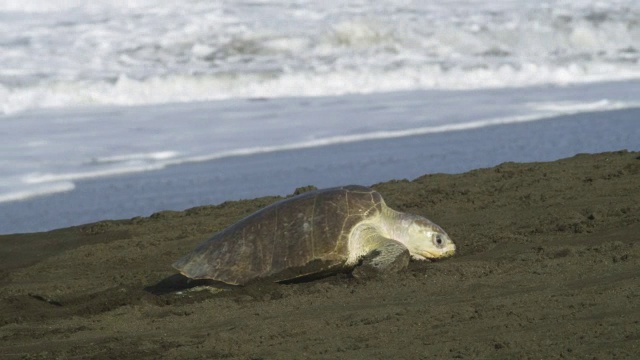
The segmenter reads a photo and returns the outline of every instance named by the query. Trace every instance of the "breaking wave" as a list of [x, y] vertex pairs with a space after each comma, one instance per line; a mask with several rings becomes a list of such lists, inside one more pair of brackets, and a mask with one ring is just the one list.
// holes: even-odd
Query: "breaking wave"
[[256, 2], [234, 2], [139, 0], [131, 2], [99, 0], [90, 2], [74, 1], [9, 0], [0, 5], [0, 112], [11, 113], [34, 108], [104, 105], [133, 105], [241, 98], [336, 95], [422, 89], [473, 89], [640, 79], [640, 3], [634, 0], [529, 2], [522, 0], [491, 2], [475, 0], [436, 3], [418, 2], [411, 5], [399, 0], [380, 3], [330, 0], [322, 3], [275, 0]]

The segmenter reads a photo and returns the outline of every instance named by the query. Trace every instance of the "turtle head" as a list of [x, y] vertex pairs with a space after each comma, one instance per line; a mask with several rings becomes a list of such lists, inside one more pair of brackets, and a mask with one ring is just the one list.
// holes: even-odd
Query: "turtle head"
[[405, 238], [403, 242], [408, 249], [412, 257], [419, 260], [442, 258], [450, 256], [455, 253], [456, 247], [452, 240], [442, 228], [434, 223], [425, 218], [414, 215], [408, 225]]

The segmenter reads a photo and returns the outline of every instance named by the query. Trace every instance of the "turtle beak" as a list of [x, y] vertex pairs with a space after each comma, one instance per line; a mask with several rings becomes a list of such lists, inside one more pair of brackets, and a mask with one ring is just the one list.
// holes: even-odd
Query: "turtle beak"
[[440, 258], [444, 258], [452, 256], [455, 254], [456, 248], [455, 244], [451, 243], [452, 244], [448, 245], [439, 252], [435, 252], [425, 251], [419, 254], [425, 258], [430, 260]]
[[445, 251], [441, 256], [442, 257], [449, 257], [454, 255], [456, 251], [455, 245], [452, 244], [450, 248]]

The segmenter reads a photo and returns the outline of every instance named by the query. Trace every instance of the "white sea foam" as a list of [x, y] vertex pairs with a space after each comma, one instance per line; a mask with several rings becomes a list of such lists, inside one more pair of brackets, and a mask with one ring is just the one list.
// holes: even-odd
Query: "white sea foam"
[[246, 156], [281, 151], [297, 150], [310, 148], [365, 141], [390, 139], [413, 136], [451, 132], [477, 129], [494, 126], [505, 125], [544, 120], [563, 115], [585, 112], [616, 110], [628, 108], [640, 107], [640, 103], [610, 102], [606, 100], [585, 103], [571, 102], [557, 104], [549, 103], [528, 104], [532, 107], [543, 111], [527, 115], [502, 117], [435, 126], [429, 126], [389, 131], [378, 131], [348, 135], [334, 136], [306, 141], [272, 146], [242, 148], [210, 154], [167, 161], [167, 165], [175, 165], [187, 163], [208, 161], [231, 157]]
[[370, 2], [333, 0], [318, 2], [280, 0], [219, 2], [203, 1], [177, 2], [165, 0], [112, 1], [108, 0], [54, 2], [43, 0], [6, 0], [0, 7], [0, 113], [9, 114], [33, 108], [108, 105], [133, 105], [225, 99], [300, 96], [319, 96], [424, 89], [475, 89], [640, 79], [640, 2], [633, 0], [593, 1], [587, 0], [530, 2], [523, 0], [491, 2], [472, 0], [448, 2], [408, 2], [400, 0]]
[[26, 175], [23, 179], [23, 184], [63, 183], [61, 182], [95, 178], [119, 175], [156, 170], [162, 169], [166, 164], [150, 164], [148, 165], [142, 165], [134, 166], [128, 165], [92, 171], [84, 171], [64, 173], [35, 173]]
[[8, 190], [4, 190], [0, 195], [0, 203], [5, 202], [18, 201], [40, 196], [50, 195], [52, 194], [71, 191], [75, 189], [74, 183], [66, 181], [67, 182], [53, 182], [38, 186], [25, 186], [21, 188], [20, 187]]
[[590, 112], [614, 110], [640, 106], [640, 102], [633, 102], [611, 101], [607, 99], [597, 100], [599, 101], [587, 102], [572, 101], [550, 102], [544, 102], [528, 104], [531, 108], [538, 110], [550, 111], [557, 113], [562, 113], [567, 114], [571, 113]]
[[169, 159], [177, 157], [179, 153], [172, 151], [159, 151], [161, 152], [141, 153], [136, 153], [132, 154], [98, 157], [91, 159], [90, 164], [98, 165], [99, 164], [123, 163], [127, 163], [129, 164], [134, 163], [138, 163], [142, 161], [160, 161]]
[[136, 81], [123, 76], [114, 84], [100, 83], [63, 83], [40, 85], [31, 88], [7, 90], [0, 89], [1, 112], [9, 114], [31, 108], [106, 105], [120, 105], [124, 106], [244, 98], [266, 98], [296, 96], [322, 96], [352, 94], [361, 94], [412, 89], [475, 89], [506, 88], [550, 84], [586, 83], [640, 78], [640, 66], [633, 69], [601, 70], [571, 65], [565, 68], [527, 64], [519, 69], [505, 64], [498, 69], [444, 70], [439, 64], [413, 68], [405, 68], [376, 74], [351, 71], [326, 74], [292, 74], [263, 80], [255, 75], [236, 75], [231, 79], [227, 76], [174, 76], [167, 78], [154, 78]]
[[70, 191], [75, 188], [74, 181], [149, 171], [158, 170], [170, 165], [209, 161], [232, 157], [246, 156], [281, 151], [294, 150], [371, 140], [388, 139], [402, 137], [473, 129], [511, 123], [540, 120], [540, 115], [493, 119], [450, 125], [433, 126], [390, 131], [379, 131], [347, 135], [331, 136], [306, 141], [285, 143], [280, 145], [243, 147], [194, 156], [177, 156], [177, 153], [169, 151], [146, 154], [134, 154], [100, 157], [93, 158], [85, 167], [71, 167], [72, 171], [60, 172], [36, 172], [23, 175], [8, 187], [0, 188], [0, 203], [27, 199], [38, 196], [48, 195], [60, 192]]
[[199, 162], [215, 160], [229, 157], [244, 156], [281, 151], [296, 150], [340, 144], [374, 140], [390, 139], [411, 136], [441, 133], [476, 129], [485, 127], [518, 123], [531, 121], [542, 120], [548, 117], [538, 114], [534, 115], [518, 116], [483, 120], [447, 125], [422, 127], [391, 131], [379, 131], [359, 134], [335, 136], [300, 142], [271, 146], [254, 147], [237, 149], [211, 154], [172, 160], [168, 162], [168, 165], [174, 165], [193, 162]]

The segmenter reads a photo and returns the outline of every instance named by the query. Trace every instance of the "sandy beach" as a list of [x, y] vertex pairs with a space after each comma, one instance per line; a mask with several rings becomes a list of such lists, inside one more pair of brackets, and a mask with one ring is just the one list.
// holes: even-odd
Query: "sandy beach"
[[0, 357], [6, 359], [276, 359], [280, 358], [353, 359], [489, 358], [496, 359], [638, 359], [640, 347], [640, 152], [623, 151], [582, 155], [547, 163], [509, 163], [456, 175], [442, 174], [426, 175], [411, 181], [391, 181], [374, 185], [392, 208], [427, 216], [447, 230], [460, 249], [455, 257], [431, 263], [412, 262], [409, 269], [396, 275], [363, 281], [341, 274], [314, 281], [286, 285], [261, 282], [223, 292], [188, 291], [169, 265], [211, 234], [279, 198], [269, 197], [198, 207], [181, 212], [167, 211], [127, 220], [101, 222], [40, 233], [0, 236]]

